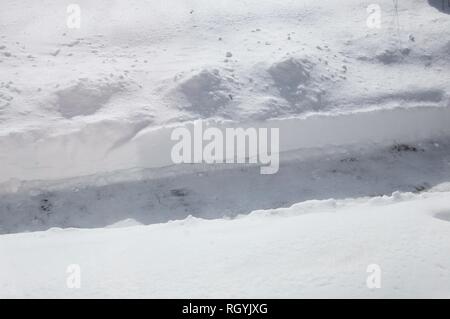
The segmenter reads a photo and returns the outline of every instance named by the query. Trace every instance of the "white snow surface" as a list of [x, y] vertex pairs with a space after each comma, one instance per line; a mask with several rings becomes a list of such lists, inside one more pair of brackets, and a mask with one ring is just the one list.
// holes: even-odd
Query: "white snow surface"
[[[129, 0], [76, 0], [81, 9], [81, 29], [66, 28], [68, 0], [0, 0], [0, 298], [37, 297], [78, 298], [82, 297], [281, 298], [341, 297], [348, 298], [450, 298], [450, 36], [450, 8], [443, 8], [440, 0], [399, 0], [397, 12], [391, 0], [376, 1], [381, 9], [381, 29], [371, 29], [366, 26], [368, 2], [357, 0], [283, 0]], [[280, 169], [276, 175], [260, 176], [258, 165], [172, 165], [170, 132], [177, 126], [191, 127], [199, 119], [206, 127], [269, 127], [280, 128]], [[73, 263], [81, 267], [81, 289], [68, 289], [66, 268]], [[381, 268], [381, 288], [369, 289], [367, 267], [373, 263]]]
[[[3, 0], [1, 5], [0, 82], [0, 145], [3, 151], [1, 155], [0, 182], [16, 178], [21, 180], [54, 179], [94, 174], [100, 171], [167, 165], [167, 160], [154, 155], [153, 146], [170, 145], [166, 140], [151, 136], [141, 145], [142, 133], [197, 119], [234, 121], [238, 126], [262, 126], [269, 119], [316, 117], [331, 113], [424, 107], [424, 113], [396, 124], [377, 122], [377, 132], [368, 126], [366, 135], [406, 126], [403, 135], [413, 137], [406, 125], [416, 125], [425, 116], [425, 129], [430, 127], [427, 114], [437, 107], [449, 108], [448, 83], [450, 40], [444, 35], [450, 24], [448, 16], [434, 0], [400, 1], [397, 14], [391, 0], [380, 1], [382, 29], [367, 28], [367, 4], [357, 0], [320, 2], [311, 0], [297, 1], [250, 0], [242, 1], [173, 0], [131, 1], [78, 1], [82, 16], [81, 29], [67, 29], [66, 22], [68, 1], [17, 1]], [[325, 122], [315, 125], [316, 131], [300, 130], [296, 136], [316, 135], [317, 127], [326, 136], [336, 131]], [[369, 116], [355, 127], [350, 127], [346, 132], [357, 138], [371, 121]], [[427, 135], [442, 133], [442, 123]], [[323, 138], [322, 145], [342, 142]], [[442, 111], [444, 124], [448, 119], [447, 111]], [[391, 141], [405, 138], [392, 134]], [[293, 142], [289, 134], [281, 139]], [[157, 152], [166, 155], [165, 148]]]
[[[45, 232], [4, 235], [0, 237], [0, 251], [7, 256], [0, 265], [0, 297], [110, 297], [249, 298], [306, 298], [317, 297], [368, 298], [423, 297], [450, 298], [450, 267], [448, 253], [450, 249], [450, 194], [447, 186], [447, 191], [425, 193], [420, 195], [395, 193], [391, 196], [342, 200], [308, 201], [288, 208], [260, 211], [232, 220], [204, 220], [191, 217], [184, 220], [164, 224], [108, 229], [83, 230], [75, 229], [51, 229]], [[72, 264], [78, 264], [81, 269], [81, 288], [69, 290], [66, 285], [66, 268]], [[367, 267], [372, 264], [380, 265], [382, 278], [380, 289], [369, 289], [366, 284]]]

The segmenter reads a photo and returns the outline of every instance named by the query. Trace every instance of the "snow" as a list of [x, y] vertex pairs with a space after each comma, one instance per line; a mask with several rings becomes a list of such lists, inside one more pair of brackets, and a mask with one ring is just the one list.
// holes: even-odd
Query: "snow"
[[[6, 235], [0, 236], [0, 250], [9, 256], [2, 262], [0, 276], [0, 297], [112, 297], [247, 298], [354, 297], [358, 298], [405, 297], [449, 297], [450, 277], [448, 254], [450, 247], [450, 193], [446, 191], [421, 194], [399, 193], [389, 196], [343, 200], [307, 201], [288, 208], [260, 211], [232, 220], [204, 220], [191, 217], [184, 220], [162, 224], [122, 228], [85, 230], [71, 229]], [[367, 267], [372, 264], [378, 264], [382, 271], [381, 289], [369, 289], [366, 285]], [[81, 270], [81, 288], [69, 290], [66, 285], [66, 268], [73, 264], [79, 265]]]
[[[119, 122], [105, 121], [98, 123], [85, 123], [82, 128], [67, 126], [63, 133], [54, 133], [42, 136], [42, 132], [31, 130], [24, 133], [14, 133], [0, 141], [0, 146], [5, 151], [2, 168], [0, 166], [0, 182], [8, 183], [10, 179], [29, 180], [55, 180], [137, 168], [160, 168], [173, 165], [171, 150], [177, 142], [171, 139], [171, 134], [175, 127], [183, 126], [192, 131], [196, 121], [189, 121], [156, 127], [151, 126], [142, 118], [139, 122], [123, 121]], [[225, 134], [225, 128], [278, 128], [280, 132], [279, 151], [284, 152], [310, 148], [349, 147], [356, 145], [390, 146], [403, 143], [419, 143], [425, 141], [442, 139], [450, 135], [450, 107], [430, 107], [419, 106], [414, 108], [400, 107], [348, 112], [316, 113], [302, 116], [267, 120], [263, 122], [242, 122], [207, 119], [202, 122], [205, 127], [210, 126], [218, 128]]]
[[[287, 297], [450, 297], [450, 231], [450, 116], [449, 73], [450, 69], [449, 8], [442, 7], [442, 0], [398, 0], [398, 11], [391, 0], [379, 0], [381, 28], [368, 28], [368, 4], [360, 1], [230, 0], [75, 1], [81, 7], [81, 29], [67, 28], [67, 6], [74, 1], [1, 0], [0, 13], [0, 297]], [[278, 128], [280, 132], [280, 167], [277, 174], [262, 176], [258, 164], [173, 165], [171, 132], [178, 127], [192, 129], [200, 120], [204, 127], [229, 128]], [[82, 289], [67, 289], [67, 266], [78, 263], [82, 271]], [[374, 290], [366, 287], [368, 265], [380, 265], [382, 287]]]
[[[18, 6], [12, 1], [2, 1], [3, 52], [11, 56], [2, 56], [3, 84], [2, 131], [6, 133], [20, 128], [33, 127], [43, 130], [65, 126], [69, 123], [81, 125], [86, 121], [150, 119], [155, 125], [207, 116], [224, 117], [241, 121], [301, 114], [313, 110], [357, 109], [394, 103], [415, 106], [419, 104], [447, 106], [448, 40], [440, 35], [449, 23], [445, 15], [421, 0], [400, 3], [401, 29], [400, 35], [392, 21], [395, 17], [391, 0], [381, 1], [383, 29], [369, 29], [366, 25], [367, 14], [365, 5], [355, 0], [348, 1], [345, 5], [336, 0], [321, 4], [314, 1], [287, 1], [282, 4], [271, 1], [249, 0], [231, 5], [229, 1], [174, 1], [171, 5], [155, 0], [145, 6], [139, 1], [121, 2], [101, 1], [93, 4], [88, 1], [79, 1], [83, 17], [82, 28], [69, 30], [65, 25], [66, 3], [51, 1], [39, 3], [29, 0]], [[95, 109], [66, 111], [57, 98], [70, 92], [70, 99], [82, 99], [86, 91], [100, 91], [86, 98], [95, 101]], [[308, 78], [301, 92], [293, 92], [292, 76], [299, 67], [304, 69]], [[306, 96], [306, 103], [292, 103], [295, 95]], [[208, 94], [218, 99], [209, 105]], [[201, 81], [213, 76], [215, 81]], [[293, 78], [299, 84], [303, 79]]]
[[44, 230], [50, 227], [80, 227], [84, 228], [103, 227], [131, 218], [142, 224], [160, 223], [185, 218], [189, 215], [200, 218], [214, 218], [231, 217], [258, 209], [286, 207], [304, 200], [369, 196], [388, 194], [396, 191], [413, 192], [427, 191], [434, 186], [450, 180], [450, 142], [444, 139], [408, 145], [398, 145], [375, 147], [372, 143], [366, 146], [340, 147], [329, 148], [325, 151], [321, 148], [308, 148], [283, 154], [279, 172], [273, 175], [261, 175], [258, 165], [241, 164], [191, 165], [170, 166], [160, 169], [130, 170], [55, 181], [18, 181], [4, 185], [4, 194], [0, 195], [0, 233]]

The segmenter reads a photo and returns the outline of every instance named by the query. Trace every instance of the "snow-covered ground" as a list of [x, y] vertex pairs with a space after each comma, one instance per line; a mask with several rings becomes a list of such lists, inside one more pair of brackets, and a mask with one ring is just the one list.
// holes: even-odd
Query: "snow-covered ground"
[[[0, 251], [9, 258], [2, 260], [0, 276], [0, 297], [127, 297], [232, 298], [257, 297], [261, 298], [340, 297], [450, 297], [450, 270], [448, 253], [450, 249], [450, 187], [444, 190], [419, 195], [395, 193], [392, 197], [379, 197], [342, 200], [308, 201], [283, 209], [256, 211], [249, 215], [231, 220], [204, 220], [191, 217], [184, 220], [149, 226], [135, 226], [123, 228], [87, 230], [71, 229], [51, 229], [45, 232], [5, 235], [0, 237]], [[79, 264], [81, 271], [81, 289], [68, 289], [66, 285], [68, 265]], [[369, 289], [366, 284], [368, 265], [377, 264], [381, 269], [381, 289]]]
[[[2, 0], [0, 4], [0, 297], [446, 297], [450, 297], [450, 94], [450, 6], [440, 0], [319, 1], [309, 0], [150, 0], [112, 1]], [[275, 175], [261, 175], [257, 164], [173, 165], [171, 133], [176, 127], [189, 127], [197, 120], [214, 127], [267, 127], [280, 129], [280, 168]], [[82, 286], [79, 290], [66, 287], [68, 265], [80, 265]], [[81, 8], [80, 29], [67, 27], [67, 6], [73, 2]], [[375, 264], [381, 269], [381, 288], [369, 289], [367, 266]], [[373, 15], [379, 17], [380, 28], [371, 28]]]

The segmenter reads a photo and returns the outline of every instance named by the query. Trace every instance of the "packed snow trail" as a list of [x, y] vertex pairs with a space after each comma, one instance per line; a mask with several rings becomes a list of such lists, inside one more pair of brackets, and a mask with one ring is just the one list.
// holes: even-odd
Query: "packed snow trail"
[[5, 185], [0, 196], [0, 233], [43, 230], [53, 227], [79, 227], [84, 228], [103, 227], [118, 223], [122, 225], [159, 223], [184, 218], [189, 215], [205, 218], [216, 218], [231, 217], [258, 209], [285, 207], [305, 200], [385, 195], [398, 191], [422, 192], [436, 185], [450, 180], [450, 141], [446, 138], [405, 144], [391, 144], [387, 146], [361, 145], [350, 147], [309, 148], [299, 151], [281, 154], [280, 170], [275, 175], [261, 175], [258, 165], [241, 164], [201, 165], [179, 165], [153, 170], [132, 170], [54, 181], [14, 182]]

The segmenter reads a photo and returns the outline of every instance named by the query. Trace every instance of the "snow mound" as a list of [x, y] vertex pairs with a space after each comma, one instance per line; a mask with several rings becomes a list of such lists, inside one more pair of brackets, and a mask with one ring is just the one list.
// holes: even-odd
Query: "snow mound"
[[188, 104], [180, 107], [183, 109], [201, 116], [204, 117], [213, 116], [230, 103], [232, 100], [231, 90], [228, 84], [217, 69], [209, 70], [205, 69], [200, 72], [190, 77], [179, 84], [177, 90], [182, 93], [187, 100]]
[[384, 49], [376, 53], [375, 57], [377, 61], [382, 63], [383, 64], [393, 64], [402, 62], [404, 58], [408, 55], [410, 51], [407, 48], [402, 50], [388, 49]]
[[442, 211], [444, 212], [439, 212], [434, 215], [434, 217], [440, 220], [441, 220], [445, 221], [450, 222], [450, 211]]
[[315, 110], [321, 107], [323, 92], [317, 84], [314, 63], [305, 58], [301, 59], [296, 59], [292, 57], [274, 64], [270, 67], [268, 71], [272, 78], [276, 87], [278, 90], [281, 97], [288, 101], [290, 105], [299, 110]]
[[56, 101], [59, 112], [66, 118], [72, 118], [78, 116], [87, 116], [95, 113], [100, 109], [116, 94], [124, 90], [126, 84], [118, 82], [103, 82], [101, 81], [97, 82], [86, 79], [81, 79], [76, 84], [56, 92], [57, 101]]

